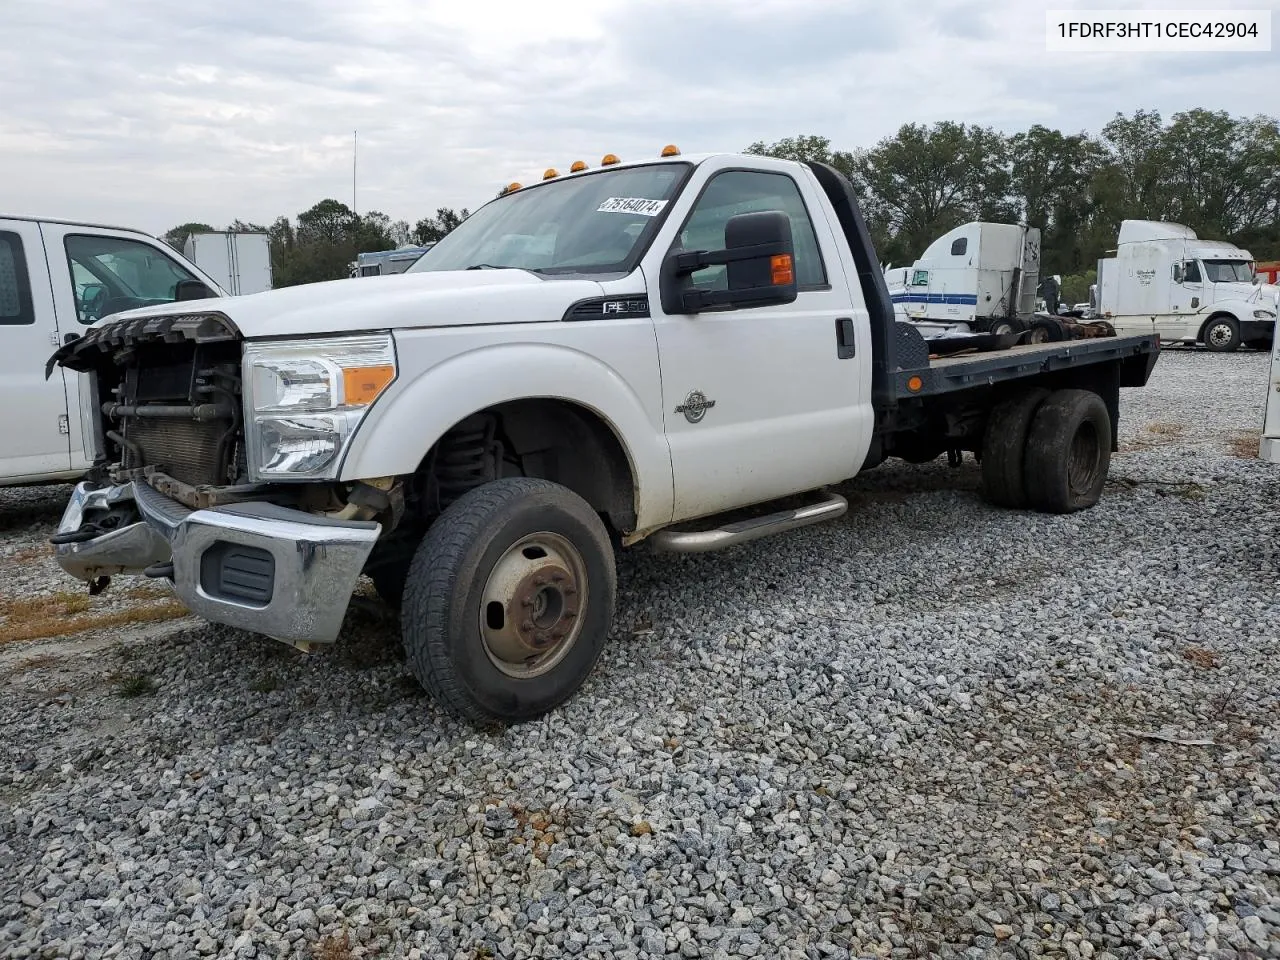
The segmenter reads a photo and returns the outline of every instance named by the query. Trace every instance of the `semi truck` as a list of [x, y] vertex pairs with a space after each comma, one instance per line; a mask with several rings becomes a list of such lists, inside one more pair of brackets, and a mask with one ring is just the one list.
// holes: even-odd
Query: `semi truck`
[[892, 269], [885, 274], [899, 318], [928, 329], [1010, 333], [1028, 328], [1036, 311], [1040, 263], [1040, 231], [1036, 228], [1010, 224], [974, 221], [957, 227], [935, 240], [910, 267]]
[[101, 419], [84, 388], [86, 377], [59, 368], [47, 376], [46, 364], [51, 349], [80, 336], [107, 315], [130, 308], [226, 295], [209, 275], [154, 236], [125, 227], [0, 215], [0, 410], [0, 486], [49, 483], [81, 479], [93, 465], [95, 445], [91, 432]]
[[1229, 243], [1199, 239], [1191, 228], [1177, 223], [1137, 220], [1123, 220], [1114, 257], [1100, 258], [1097, 271], [1098, 314], [1122, 334], [1157, 334], [1164, 342], [1203, 345], [1212, 352], [1233, 352], [1243, 345], [1264, 348], [1272, 343], [1276, 319], [1276, 301], [1268, 289], [1255, 283], [1250, 252]]
[[49, 363], [88, 378], [102, 451], [93, 475], [75, 488], [52, 541], [61, 568], [100, 591], [118, 574], [136, 574], [166, 582], [194, 614], [307, 649], [335, 642], [361, 574], [396, 608], [410, 671], [445, 709], [479, 725], [516, 723], [544, 715], [580, 690], [605, 646], [614, 615], [617, 549], [712, 552], [843, 516], [850, 506], [839, 485], [887, 459], [978, 458], [984, 497], [997, 509], [1063, 514], [1093, 507], [1102, 495], [1117, 436], [1120, 390], [1145, 386], [1159, 354], [1156, 336], [1105, 337], [1028, 345], [992, 333], [933, 338], [898, 320], [851, 182], [830, 165], [733, 154], [686, 155], [670, 145], [658, 157], [623, 163], [614, 155], [502, 191], [399, 275], [372, 285], [351, 279], [287, 288], [252, 297], [169, 305], [124, 313], [58, 350]]

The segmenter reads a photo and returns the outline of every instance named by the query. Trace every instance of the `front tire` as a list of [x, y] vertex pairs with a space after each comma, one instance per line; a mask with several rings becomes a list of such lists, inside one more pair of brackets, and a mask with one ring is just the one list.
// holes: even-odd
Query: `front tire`
[[1233, 316], [1222, 315], [1211, 319], [1205, 326], [1203, 334], [1203, 341], [1208, 350], [1214, 352], [1235, 352], [1241, 344], [1241, 337], [1238, 323]]
[[1036, 411], [1028, 434], [1024, 462], [1024, 479], [1028, 501], [1032, 507], [1041, 512], [1065, 514], [1092, 507], [1100, 500], [1109, 469], [1112, 440], [1112, 425], [1110, 415], [1102, 398], [1091, 390], [1065, 389], [1052, 393]]
[[615, 555], [604, 523], [584, 500], [563, 486], [534, 478], [508, 478], [485, 484], [464, 494], [437, 518], [418, 547], [408, 573], [401, 613], [402, 634], [411, 671], [438, 703], [450, 713], [480, 725], [519, 723], [542, 716], [568, 700], [584, 683], [601, 654], [611, 626], [616, 595]]

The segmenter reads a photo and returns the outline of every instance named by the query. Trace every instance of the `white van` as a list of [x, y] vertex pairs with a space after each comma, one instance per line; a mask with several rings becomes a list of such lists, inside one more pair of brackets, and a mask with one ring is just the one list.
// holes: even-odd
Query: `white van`
[[1191, 228], [1174, 223], [1125, 219], [1121, 226], [1115, 256], [1098, 261], [1098, 309], [1100, 317], [1111, 323], [1119, 335], [1157, 333], [1164, 342], [1192, 344], [1203, 343], [1209, 350], [1229, 353], [1243, 344], [1266, 349], [1272, 342], [1276, 318], [1275, 299], [1254, 282], [1253, 259], [1250, 252], [1225, 242], [1200, 240]]
[[55, 366], [46, 378], [46, 365], [57, 348], [106, 315], [137, 307], [227, 295], [213, 280], [163, 242], [142, 232], [124, 228], [0, 215], [0, 408], [6, 412], [0, 420], [0, 486], [79, 479], [91, 467], [97, 442], [82, 426], [100, 422], [101, 417], [84, 415], [97, 400], [82, 389], [82, 377]]

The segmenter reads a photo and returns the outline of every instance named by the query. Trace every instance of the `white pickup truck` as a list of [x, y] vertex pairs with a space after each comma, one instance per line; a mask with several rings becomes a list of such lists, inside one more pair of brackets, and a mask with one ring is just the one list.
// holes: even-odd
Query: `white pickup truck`
[[130, 311], [60, 349], [51, 362], [89, 375], [105, 441], [95, 477], [78, 486], [53, 541], [62, 568], [100, 590], [111, 575], [130, 571], [167, 579], [192, 612], [306, 648], [335, 640], [362, 571], [399, 611], [411, 671], [446, 708], [476, 723], [515, 722], [545, 714], [579, 689], [602, 651], [615, 609], [615, 548], [642, 543], [667, 551], [711, 551], [842, 515], [849, 504], [830, 488], [893, 455], [913, 461], [978, 454], [987, 499], [1003, 507], [1066, 513], [1094, 505], [1102, 491], [1116, 441], [1119, 389], [1144, 386], [1159, 354], [1154, 335], [1010, 346], [1018, 337], [988, 334], [929, 341], [898, 321], [850, 183], [829, 166], [738, 155], [683, 156], [669, 148], [661, 158], [578, 171], [509, 190], [480, 209], [400, 276], [319, 283], [234, 299]]
[[125, 228], [0, 215], [0, 410], [0, 486], [80, 479], [92, 465], [95, 447], [82, 428], [98, 423], [99, 415], [83, 406], [89, 398], [79, 390], [83, 378], [60, 370], [52, 377], [45, 376], [50, 350], [84, 333], [87, 327], [111, 313], [135, 307], [223, 295], [223, 291], [203, 272], [156, 238]]

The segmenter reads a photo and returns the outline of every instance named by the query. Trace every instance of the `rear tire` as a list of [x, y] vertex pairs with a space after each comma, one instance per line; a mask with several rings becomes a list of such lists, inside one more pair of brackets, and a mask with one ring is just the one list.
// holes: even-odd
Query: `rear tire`
[[996, 335], [1001, 335], [1016, 334], [1024, 332], [1027, 328], [1021, 319], [1015, 317], [1013, 318], [1002, 318], [991, 321], [989, 329], [989, 332]]
[[1064, 514], [1090, 508], [1100, 500], [1109, 468], [1112, 440], [1112, 424], [1106, 405], [1098, 394], [1086, 390], [1068, 389], [1054, 392], [1041, 404], [1034, 417], [1028, 434], [1024, 462], [1024, 483], [1029, 504], [1040, 512]]
[[1023, 464], [1027, 437], [1033, 417], [1050, 392], [1043, 388], [1033, 388], [1003, 401], [994, 408], [988, 418], [984, 433], [981, 460], [982, 481], [984, 497], [995, 506], [1017, 509], [1027, 506]]
[[445, 710], [479, 725], [518, 723], [544, 715], [570, 698], [583, 685], [602, 652], [612, 621], [616, 592], [614, 555], [607, 529], [588, 503], [567, 488], [541, 479], [507, 477], [470, 490], [451, 505], [434, 521], [416, 552], [408, 574], [401, 614], [402, 633], [411, 672]]
[[1051, 317], [1038, 317], [1031, 322], [1025, 342], [1032, 344], [1036, 344], [1052, 342], [1063, 342], [1066, 338], [1066, 332], [1061, 323]]
[[1213, 352], [1233, 352], [1237, 350], [1242, 342], [1238, 323], [1235, 318], [1227, 315], [1223, 315], [1210, 319], [1204, 328], [1202, 339], [1207, 349]]

